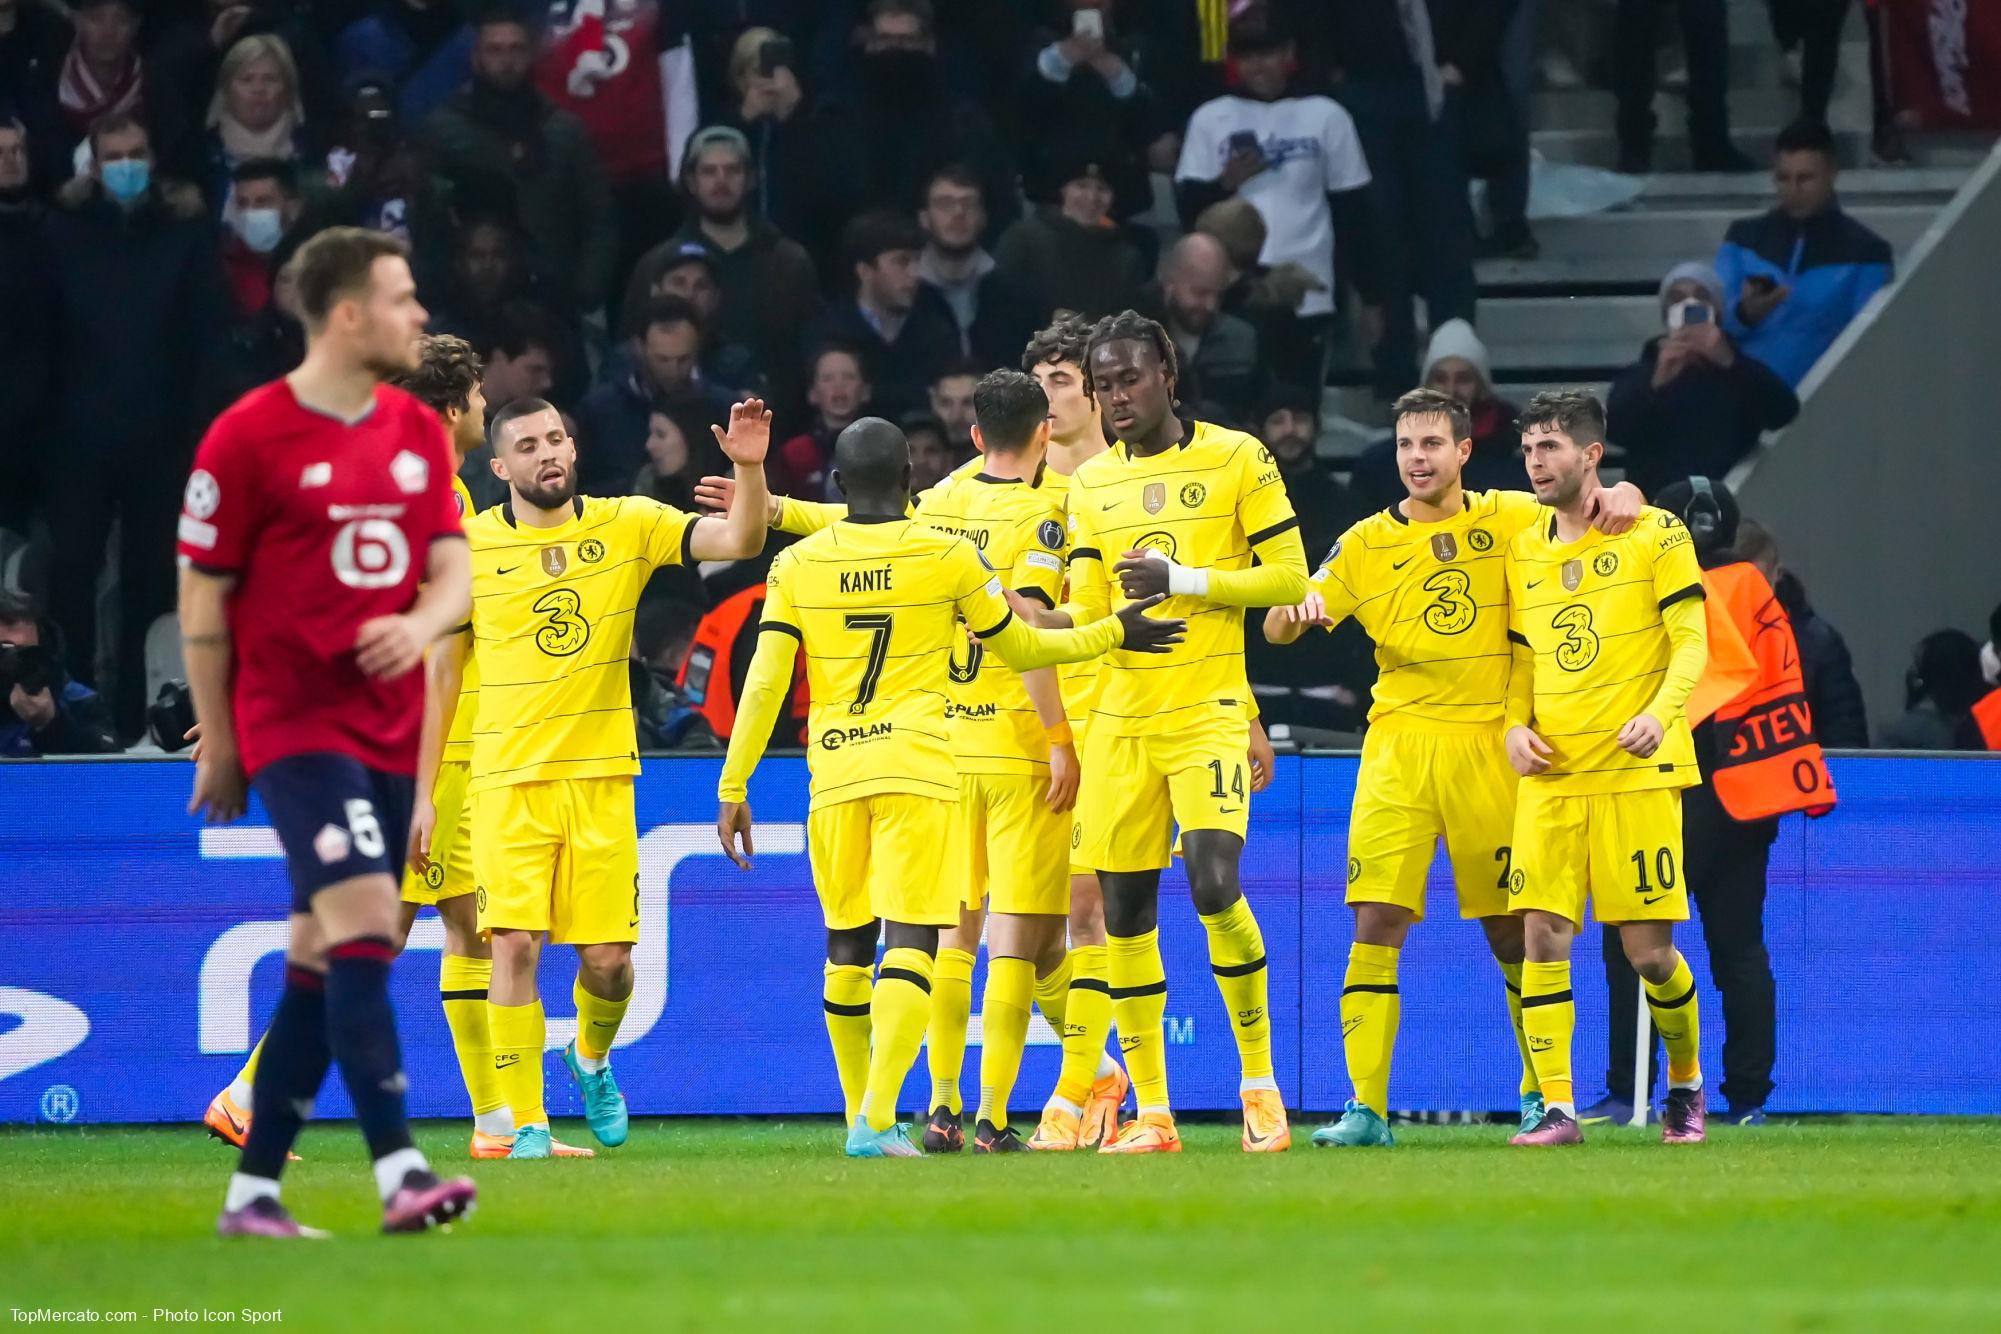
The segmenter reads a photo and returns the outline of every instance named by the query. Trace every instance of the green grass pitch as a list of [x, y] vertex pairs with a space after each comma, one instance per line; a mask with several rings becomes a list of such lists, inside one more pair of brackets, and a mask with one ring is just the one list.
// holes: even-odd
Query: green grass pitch
[[[245, 1312], [282, 1312], [279, 1329], [367, 1331], [899, 1329], [911, 1331], [1422, 1329], [1632, 1331], [2001, 1329], [2001, 1125], [1988, 1120], [1854, 1119], [1714, 1130], [1707, 1146], [1666, 1149], [1647, 1131], [1594, 1129], [1580, 1150], [1509, 1150], [1504, 1128], [1401, 1128], [1395, 1151], [1315, 1151], [1303, 1142], [1282, 1157], [1242, 1156], [1232, 1125], [1188, 1125], [1182, 1156], [1116, 1160], [1081, 1154], [868, 1162], [845, 1161], [831, 1121], [638, 1121], [627, 1146], [590, 1162], [472, 1163], [482, 1191], [478, 1215], [448, 1234], [383, 1239], [358, 1140], [346, 1124], [311, 1128], [287, 1177], [287, 1200], [302, 1219], [338, 1232], [330, 1243], [219, 1242], [210, 1232], [233, 1156], [192, 1128], [0, 1131], [0, 1290], [6, 1307], [135, 1311], [152, 1326], [155, 1308], [196, 1312], [195, 1323], [245, 1323]], [[419, 1139], [440, 1166], [463, 1167], [464, 1129], [432, 1122]], [[559, 1135], [588, 1143], [581, 1123], [559, 1122]]]

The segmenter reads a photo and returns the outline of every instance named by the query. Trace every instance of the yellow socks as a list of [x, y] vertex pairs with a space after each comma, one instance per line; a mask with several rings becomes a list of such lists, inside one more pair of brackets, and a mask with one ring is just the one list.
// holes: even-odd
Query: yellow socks
[[863, 965], [837, 965], [829, 961], [824, 968], [823, 1003], [825, 1022], [844, 1099], [846, 1122], [852, 1126], [859, 1109], [869, 1065], [871, 995], [873, 987], [871, 969]]
[[1031, 1000], [1035, 988], [1034, 965], [1030, 960], [1009, 956], [990, 956], [983, 1000], [983, 1042], [979, 1117], [1001, 1130], [1008, 1125], [1008, 1106], [1021, 1062], [1029, 1023]]
[[914, 1064], [929, 1019], [933, 956], [919, 949], [903, 947], [886, 950], [878, 973], [871, 1004], [873, 1047], [862, 1111], [872, 1131], [884, 1131], [895, 1123], [897, 1098], [904, 1079]]
[[1247, 899], [1240, 896], [1236, 902], [1219, 913], [1200, 916], [1207, 933], [1212, 970], [1232, 1022], [1232, 1029], [1239, 1052], [1244, 1088], [1275, 1087], [1271, 1055], [1271, 1027], [1267, 1001], [1268, 971], [1263, 940]]
[[255, 1076], [260, 1060], [265, 1037], [261, 1035], [251, 1050], [243, 1066], [228, 1088], [229, 1096], [241, 1107], [248, 1109], [251, 1105], [254, 1089]]
[[1575, 1023], [1575, 1009], [1571, 984], [1571, 963], [1566, 960], [1555, 962], [1526, 961], [1522, 966], [1522, 1016], [1529, 1052], [1546, 1107], [1575, 1115], [1571, 1060], [1571, 1052]]
[[1135, 937], [1108, 937], [1107, 951], [1111, 1006], [1121, 1035], [1121, 1046], [1140, 1112], [1170, 1112], [1163, 1030], [1166, 985], [1156, 929]]
[[1062, 1026], [1063, 1056], [1054, 1096], [1080, 1112], [1092, 1089], [1111, 1026], [1113, 1008], [1108, 980], [1108, 951], [1105, 945], [1076, 946], [1069, 953], [1070, 979]]
[[475, 958], [446, 954], [441, 957], [439, 975], [441, 1001], [477, 1126], [483, 1130], [504, 1135], [511, 1132], [511, 1116], [502, 1130], [493, 1119], [505, 1106], [493, 1065], [489, 1036], [487, 1006], [492, 970], [491, 958]]
[[960, 1082], [971, 1010], [971, 978], [975, 962], [975, 954], [954, 948], [940, 948], [932, 969], [930, 1009], [925, 1041], [932, 1091], [928, 1111], [943, 1106], [956, 1116], [963, 1110]]
[[487, 1024], [495, 1078], [502, 1101], [512, 1110], [514, 1128], [547, 1123], [548, 1117], [544, 1103], [542, 1058], [547, 1034], [543, 1004], [538, 1000], [527, 1005], [505, 1006], [488, 1001]]
[[1394, 1045], [1400, 1020], [1400, 994], [1396, 976], [1400, 949], [1360, 943], [1352, 943], [1340, 1004], [1346, 1061], [1356, 1100], [1386, 1119], [1388, 1111], [1387, 1092]]
[[1692, 975], [1685, 958], [1677, 950], [1675, 968], [1668, 980], [1662, 984], [1644, 983], [1653, 1022], [1659, 1032], [1668, 1055], [1670, 1087], [1694, 1088], [1701, 1085], [1698, 1051], [1699, 1035], [1699, 1013]]
[[604, 999], [586, 990], [580, 976], [573, 982], [573, 996], [577, 1014], [577, 1053], [581, 1066], [594, 1073], [599, 1068], [596, 1063], [606, 1060], [630, 1001], [630, 995], [616, 1000]]
[[1522, 1018], [1521, 988], [1523, 963], [1503, 963], [1498, 964], [1503, 974], [1507, 1004], [1522, 1063], [1519, 1093], [1525, 1096], [1538, 1092], [1540, 1085], [1534, 1071]]
[[1034, 1004], [1060, 1036], [1067, 1014], [1068, 994], [1073, 972], [1073, 962], [1070, 953], [1066, 952], [1063, 958], [1049, 973], [1036, 976], [1033, 985]]

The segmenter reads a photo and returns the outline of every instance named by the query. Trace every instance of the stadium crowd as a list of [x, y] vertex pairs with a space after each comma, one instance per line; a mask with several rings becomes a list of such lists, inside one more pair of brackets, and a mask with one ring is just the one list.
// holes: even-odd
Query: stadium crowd
[[[404, 0], [0, 0], [0, 381], [10, 437], [0, 449], [0, 583], [29, 593], [10, 614], [58, 669], [0, 731], [8, 755], [102, 749], [146, 732], [148, 664], [173, 658], [149, 631], [171, 607], [174, 509], [196, 440], [224, 404], [295, 365], [304, 343], [285, 261], [320, 228], [359, 224], [407, 239], [432, 330], [462, 335], [483, 359], [486, 404], [547, 395], [574, 423], [584, 490], [693, 505], [696, 481], [723, 463], [708, 430], [745, 393], [774, 405], [773, 491], [825, 498], [833, 437], [861, 415], [888, 416], [908, 433], [922, 488], [971, 455], [972, 386], [1062, 308], [1095, 318], [1131, 307], [1161, 319], [1176, 343], [1188, 411], [1259, 435], [1276, 455], [1315, 558], [1352, 522], [1400, 496], [1389, 441], [1338, 470], [1316, 450], [1330, 344], [1358, 349], [1384, 402], [1423, 382], [1466, 402], [1475, 422], [1470, 485], [1525, 489], [1513, 405], [1497, 395], [1476, 324], [1475, 257], [1528, 258], [1528, 95], [1540, 6], [1417, 0], [969, 3], [944, 0], [496, 3]], [[1721, 473], [1799, 409], [1792, 388], [1889, 272], [1888, 247], [1839, 210], [1820, 68], [1827, 24], [1806, 24], [1808, 120], [1780, 140], [1776, 208], [1733, 226], [1714, 263], [1681, 265], [1661, 282], [1664, 331], [1613, 384], [1610, 432], [1645, 490], [1692, 473]], [[760, 561], [661, 574], [640, 616], [635, 675], [648, 741], [671, 745], [691, 729], [674, 681], [703, 616], [759, 581], [778, 540]], [[1296, 658], [1251, 650], [1270, 716], [1342, 731], [1359, 726], [1375, 668], [1351, 626], [1306, 679]], [[1684, 4], [1698, 167], [1746, 170], [1709, 77], [1709, 1]], [[1898, 745], [1952, 734], [1978, 644], [1927, 640], [1910, 703], [1941, 722], [1894, 729]], [[1651, 6], [1621, 3], [1615, 63], [1623, 107], [1652, 75]], [[1786, 575], [1802, 641], [1853, 691], [1840, 642]], [[503, 498], [482, 449], [462, 474], [480, 506]], [[1629, 166], [1645, 167], [1651, 127], [1621, 112]], [[1785, 258], [1801, 245], [1843, 252], [1791, 282]], [[1859, 697], [1847, 732], [1821, 713], [1830, 744], [1865, 743]], [[1470, 177], [1489, 180], [1484, 226], [1466, 200]]]

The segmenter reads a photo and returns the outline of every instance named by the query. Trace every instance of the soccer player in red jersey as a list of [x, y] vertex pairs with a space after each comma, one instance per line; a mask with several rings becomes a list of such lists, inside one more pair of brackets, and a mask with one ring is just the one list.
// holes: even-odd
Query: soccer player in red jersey
[[283, 844], [293, 889], [285, 988], [271, 1023], [254, 1095], [252, 1124], [217, 1225], [221, 1235], [312, 1236], [279, 1202], [279, 1173], [330, 1064], [338, 1061], [374, 1166], [386, 1231], [418, 1231], [469, 1212], [476, 1189], [470, 1179], [439, 1180], [412, 1142], [406, 1119], [399, 1043], [388, 992], [425, 680], [418, 668], [427, 644], [467, 619], [471, 569], [453, 493], [451, 452], [435, 412], [382, 379], [415, 366], [424, 319], [402, 243], [378, 233], [336, 227], [309, 240], [293, 261], [309, 346], [298, 370], [243, 397], [212, 424], [197, 453], [179, 523], [180, 629], [202, 740], [190, 810], [217, 824], [240, 817], [254, 785]]

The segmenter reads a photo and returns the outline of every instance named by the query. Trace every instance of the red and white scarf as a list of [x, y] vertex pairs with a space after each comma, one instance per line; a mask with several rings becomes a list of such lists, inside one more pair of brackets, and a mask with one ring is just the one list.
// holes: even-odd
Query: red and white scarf
[[59, 100], [65, 118], [75, 132], [87, 132], [91, 124], [101, 117], [113, 113], [138, 114], [143, 102], [143, 63], [136, 53], [116, 78], [107, 84], [101, 83], [83, 61], [79, 48], [73, 44], [62, 65], [59, 86]]

